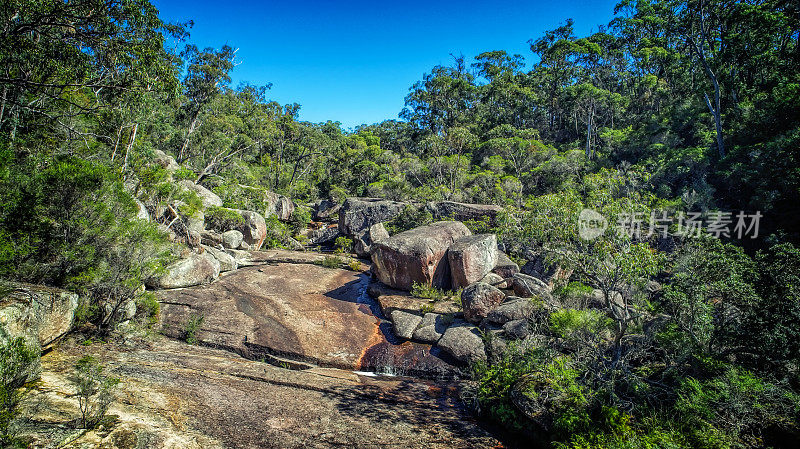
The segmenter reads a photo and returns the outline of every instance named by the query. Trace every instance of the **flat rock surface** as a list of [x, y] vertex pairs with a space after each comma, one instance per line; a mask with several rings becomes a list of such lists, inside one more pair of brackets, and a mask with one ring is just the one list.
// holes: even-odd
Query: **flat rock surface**
[[[320, 368], [303, 371], [290, 370], [243, 358], [226, 351], [189, 345], [159, 337], [124, 347], [107, 344], [86, 346], [67, 344], [44, 355], [42, 381], [27, 399], [23, 412], [28, 419], [20, 433], [37, 448], [68, 448], [101, 447], [110, 449], [139, 447], [188, 449], [227, 448], [235, 449], [329, 447], [479, 448], [500, 447], [500, 443], [477, 423], [460, 405], [452, 385], [402, 378], [361, 376], [350, 371]], [[109, 413], [118, 417], [113, 425], [89, 432], [77, 431], [71, 423], [78, 417], [78, 405], [68, 378], [77, 359], [88, 353], [100, 359], [108, 372], [122, 380]]]
[[400, 341], [393, 335], [390, 322], [384, 320], [380, 307], [365, 293], [369, 278], [364, 273], [304, 264], [279, 263], [244, 268], [225, 274], [215, 283], [200, 287], [156, 292], [162, 307], [163, 333], [174, 338], [184, 338], [187, 323], [191, 316], [204, 316], [203, 322], [196, 334], [197, 341], [203, 345], [227, 349], [254, 360], [276, 356], [335, 368], [437, 376], [454, 373], [454, 369], [439, 352], [427, 345]]

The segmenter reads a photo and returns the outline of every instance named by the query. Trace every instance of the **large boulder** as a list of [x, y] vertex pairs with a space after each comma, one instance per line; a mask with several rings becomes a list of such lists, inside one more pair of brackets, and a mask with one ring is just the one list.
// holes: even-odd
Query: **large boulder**
[[491, 224], [495, 224], [497, 215], [504, 209], [501, 206], [493, 205], [460, 203], [451, 201], [440, 201], [438, 202], [427, 202], [426, 207], [436, 220], [455, 220], [460, 221], [485, 220]]
[[498, 255], [496, 264], [492, 271], [497, 274], [504, 278], [511, 278], [515, 274], [520, 273], [520, 267], [508, 257], [505, 253], [498, 251]]
[[458, 360], [465, 363], [486, 360], [486, 353], [483, 340], [477, 328], [462, 321], [456, 320], [445, 332], [436, 345]]
[[422, 320], [422, 316], [401, 310], [393, 310], [390, 315], [395, 335], [406, 340], [411, 339], [414, 332]]
[[230, 249], [234, 249], [239, 248], [244, 239], [244, 236], [242, 232], [237, 230], [230, 230], [221, 234], [221, 243], [224, 248]]
[[236, 259], [232, 255], [221, 249], [203, 245], [205, 246], [202, 246], [203, 250], [207, 252], [219, 262], [219, 272], [225, 272], [235, 270], [239, 267]]
[[406, 203], [374, 198], [357, 198], [353, 197], [347, 199], [340, 208], [339, 213], [339, 228], [341, 233], [345, 235], [354, 236], [359, 235], [369, 229], [372, 225], [390, 220], [400, 214], [406, 205]]
[[180, 166], [173, 157], [160, 150], [154, 150], [154, 158], [155, 162], [171, 174], [180, 169]]
[[493, 269], [497, 260], [497, 243], [495, 234], [482, 234], [463, 237], [455, 241], [448, 251], [448, 260], [451, 271], [453, 289], [462, 288], [479, 281]]
[[308, 238], [308, 243], [311, 245], [319, 245], [331, 243], [335, 241], [340, 235], [339, 231], [338, 226], [332, 225], [320, 229], [316, 229], [309, 232], [307, 236]]
[[410, 291], [414, 282], [439, 288], [449, 288], [451, 283], [449, 265], [445, 257], [447, 251], [454, 241], [471, 233], [461, 222], [450, 222], [438, 222], [403, 232], [389, 238], [373, 244], [371, 249], [375, 272], [379, 280], [390, 287]]
[[78, 306], [78, 294], [55, 288], [38, 285], [19, 283], [12, 283], [8, 285], [10, 292], [0, 299], [0, 340], [22, 337], [30, 347], [46, 348], [68, 332], [72, 326], [75, 312]]
[[511, 296], [506, 299], [507, 300], [498, 306], [498, 307], [487, 314], [486, 321], [493, 324], [501, 325], [511, 321], [526, 319], [531, 318], [538, 308], [532, 299], [516, 297]]
[[244, 219], [244, 223], [237, 229], [243, 234], [243, 240], [254, 250], [260, 249], [266, 237], [267, 233], [266, 222], [263, 216], [253, 211], [239, 210], [238, 211]]
[[201, 200], [204, 208], [215, 206], [216, 207], [222, 207], [223, 203], [220, 197], [208, 189], [201, 185], [195, 183], [189, 180], [182, 180], [177, 184], [183, 189], [195, 192]]
[[315, 203], [313, 209], [313, 216], [314, 220], [321, 221], [326, 221], [338, 216], [341, 205], [333, 200], [329, 199], [323, 199]]
[[500, 290], [488, 284], [482, 283], [475, 283], [464, 289], [461, 295], [461, 301], [464, 313], [464, 318], [468, 321], [475, 323], [480, 323], [488, 314], [499, 306], [505, 298], [505, 294]]
[[372, 244], [388, 239], [390, 237], [388, 232], [382, 223], [378, 223], [369, 227], [367, 231], [361, 234], [354, 236], [354, 250], [359, 257], [369, 257], [371, 253], [371, 248]]
[[417, 327], [412, 334], [412, 338], [417, 341], [428, 343], [435, 343], [439, 341], [448, 327], [445, 319], [445, 315], [430, 312], [425, 314]]
[[520, 273], [516, 273], [511, 279], [512, 287], [516, 295], [522, 297], [540, 297], [544, 299], [551, 299], [550, 286], [540, 279]]
[[200, 254], [192, 253], [189, 257], [175, 262], [167, 267], [164, 274], [158, 277], [151, 278], [147, 281], [147, 285], [153, 288], [164, 289], [180, 288], [193, 286], [208, 283], [214, 280], [219, 276], [220, 270], [220, 265], [219, 261], [207, 252]]
[[295, 206], [291, 199], [287, 197], [267, 190], [265, 196], [267, 204], [267, 207], [265, 211], [265, 216], [268, 217], [274, 215], [281, 221], [288, 221], [291, 217], [295, 209]]

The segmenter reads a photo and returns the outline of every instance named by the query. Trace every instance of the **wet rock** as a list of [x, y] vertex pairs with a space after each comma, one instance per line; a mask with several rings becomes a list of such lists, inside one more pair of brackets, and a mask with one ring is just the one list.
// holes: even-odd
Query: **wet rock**
[[439, 340], [447, 329], [449, 323], [446, 315], [435, 313], [426, 313], [416, 329], [413, 333], [412, 338], [417, 341], [434, 344], [439, 341]]
[[407, 342], [399, 344], [389, 342], [385, 334], [392, 332], [374, 314], [370, 304], [358, 301], [364, 287], [364, 275], [353, 271], [327, 268], [312, 264], [272, 263], [267, 265], [241, 268], [225, 276], [209, 286], [155, 292], [162, 304], [163, 332], [168, 336], [182, 338], [187, 320], [193, 315], [201, 314], [206, 318], [195, 336], [201, 344], [231, 350], [253, 359], [283, 357], [302, 362], [353, 370], [367, 370], [390, 366], [410, 372], [448, 369], [446, 363], [430, 353], [430, 348], [417, 343]]
[[456, 321], [446, 330], [436, 345], [459, 361], [466, 363], [486, 360], [486, 353], [483, 340], [477, 327], [468, 324], [462, 321]]
[[421, 316], [400, 310], [393, 310], [390, 315], [390, 318], [393, 324], [394, 333], [399, 337], [407, 340], [412, 338], [413, 333], [422, 320]]
[[414, 282], [421, 284], [441, 288], [448, 288], [450, 284], [450, 272], [449, 265], [445, 257], [447, 250], [454, 241], [461, 237], [470, 235], [470, 231], [461, 222], [438, 222], [430, 225], [416, 228], [396, 235], [372, 245], [372, 258], [378, 279], [385, 284], [392, 287], [410, 291]]
[[203, 284], [211, 282], [219, 276], [220, 270], [220, 262], [207, 252], [201, 254], [192, 253], [188, 258], [182, 259], [166, 267], [165, 272], [162, 276], [150, 279], [146, 282], [149, 287], [160, 289], [166, 289], [183, 288]]
[[514, 262], [504, 253], [498, 251], [498, 255], [496, 265], [492, 271], [505, 279], [510, 278], [515, 274], [520, 272], [519, 266]]
[[505, 298], [505, 294], [500, 290], [488, 284], [482, 283], [475, 283], [464, 289], [461, 295], [461, 300], [464, 312], [464, 316], [466, 320], [476, 324], [481, 322], [492, 310], [496, 309]]
[[353, 197], [346, 200], [339, 211], [339, 228], [341, 233], [350, 236], [359, 235], [366, 231], [372, 225], [390, 220], [400, 214], [406, 205], [406, 203], [374, 198], [357, 198]]
[[230, 230], [221, 234], [221, 243], [224, 248], [231, 249], [235, 249], [239, 247], [244, 240], [244, 236], [242, 232], [237, 230]]
[[463, 237], [455, 241], [450, 247], [447, 253], [452, 279], [452, 289], [462, 288], [479, 281], [493, 269], [497, 261], [498, 254], [496, 236], [492, 234], [482, 234]]

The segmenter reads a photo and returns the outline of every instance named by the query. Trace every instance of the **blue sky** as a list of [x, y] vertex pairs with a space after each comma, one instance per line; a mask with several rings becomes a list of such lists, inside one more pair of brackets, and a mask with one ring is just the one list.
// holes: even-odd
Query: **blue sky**
[[611, 20], [616, 0], [544, 1], [517, 2], [504, 0], [461, 2], [452, 1], [340, 2], [321, 2], [310, 0], [300, 2], [177, 0], [153, 0], [163, 19], [171, 22], [194, 20], [190, 41], [200, 47], [228, 45], [238, 48], [237, 59], [240, 63], [232, 73], [233, 85], [243, 82], [258, 84], [273, 83], [269, 98], [284, 103], [301, 103], [300, 119], [316, 122], [329, 120], [340, 121], [344, 127], [396, 118], [403, 106], [409, 87], [437, 64], [450, 65], [450, 53], [471, 58], [484, 51], [501, 50], [522, 54], [529, 61], [533, 60], [527, 41], [558, 25], [568, 18], [574, 18], [577, 35], [585, 35]]

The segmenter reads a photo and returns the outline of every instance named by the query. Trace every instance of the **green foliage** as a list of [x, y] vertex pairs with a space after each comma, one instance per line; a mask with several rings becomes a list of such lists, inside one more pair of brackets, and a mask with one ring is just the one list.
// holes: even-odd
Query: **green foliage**
[[361, 262], [357, 260], [354, 259], [349, 262], [347, 266], [352, 271], [361, 271], [362, 269]]
[[449, 299], [460, 298], [460, 291], [445, 291], [434, 286], [415, 282], [412, 284], [411, 295], [417, 298], [428, 299], [434, 302]]
[[197, 332], [201, 327], [205, 319], [204, 314], [199, 314], [193, 313], [188, 317], [184, 326], [183, 333], [183, 338], [188, 344], [193, 345], [197, 344], [198, 341], [196, 336]]
[[353, 249], [353, 240], [343, 236], [341, 236], [336, 238], [335, 242], [336, 252], [339, 253], [352, 253]]
[[614, 322], [603, 313], [596, 310], [585, 310], [563, 309], [553, 312], [550, 316], [550, 328], [553, 333], [563, 338], [575, 338], [576, 334], [600, 336], [604, 334], [610, 335], [614, 327]]
[[333, 255], [335, 256], [325, 256], [323, 260], [318, 263], [320, 265], [327, 268], [340, 268], [345, 262], [341, 257]]
[[11, 424], [19, 413], [19, 407], [25, 393], [25, 385], [28, 381], [39, 361], [39, 352], [29, 347], [21, 337], [9, 339], [0, 344], [0, 444], [4, 447], [13, 447], [17, 442], [11, 430]]
[[241, 213], [235, 210], [222, 207], [212, 206], [205, 210], [205, 218], [211, 227], [218, 232], [225, 232], [232, 229], [236, 229], [244, 225], [245, 220]]
[[383, 224], [390, 235], [392, 235], [421, 226], [429, 224], [433, 222], [433, 217], [429, 211], [423, 207], [416, 207], [408, 204], [399, 215]]
[[154, 293], [149, 292], [145, 292], [137, 298], [137, 310], [142, 311], [147, 320], [147, 325], [150, 327], [154, 326], [158, 321], [160, 313], [160, 305]]
[[76, 362], [74, 374], [70, 377], [70, 381], [74, 386], [79, 402], [81, 416], [80, 423], [81, 428], [91, 429], [102, 423], [109, 408], [114, 399], [114, 390], [121, 381], [117, 378], [109, 376], [104, 373], [105, 369], [99, 360], [92, 356], [84, 356]]
[[473, 376], [477, 381], [476, 399], [482, 410], [486, 411], [491, 417], [508, 427], [517, 430], [521, 429], [522, 420], [517, 409], [513, 404], [511, 396], [513, 389], [529, 375], [539, 361], [535, 354], [530, 353], [518, 354], [511, 350], [507, 350], [500, 361], [491, 365], [483, 362], [472, 364]]

